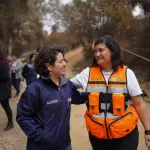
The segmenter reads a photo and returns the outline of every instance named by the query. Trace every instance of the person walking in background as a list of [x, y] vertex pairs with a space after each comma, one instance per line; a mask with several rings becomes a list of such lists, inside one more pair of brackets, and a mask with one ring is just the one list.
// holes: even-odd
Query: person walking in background
[[22, 72], [22, 76], [25, 78], [27, 86], [31, 83], [37, 79], [37, 74], [34, 69], [34, 65], [33, 62], [34, 64], [35, 55], [33, 54], [32, 53], [29, 57], [29, 61], [23, 68]]
[[12, 85], [13, 85], [16, 91], [16, 96], [18, 96], [20, 92], [20, 85], [21, 79], [22, 65], [21, 61], [19, 60], [17, 55], [13, 54], [12, 56], [13, 60], [12, 64], [10, 68], [11, 72]]
[[62, 48], [57, 46], [43, 47], [36, 57], [34, 63], [36, 72], [40, 75], [40, 78], [28, 85], [25, 91], [22, 95], [20, 100], [17, 106], [17, 115], [16, 119], [21, 128], [28, 137], [27, 146], [27, 150], [71, 150], [70, 129], [70, 118], [71, 104], [80, 104], [84, 103], [79, 93], [73, 83], [63, 76], [65, 76], [66, 60], [65, 62], [64, 53]]
[[2, 106], [6, 113], [8, 120], [7, 126], [5, 127], [4, 131], [5, 131], [9, 130], [13, 128], [13, 123], [12, 112], [11, 108], [9, 104], [9, 98], [11, 98], [11, 82], [10, 73], [10, 69], [7, 59], [5, 55], [5, 50], [6, 49], [2, 48], [0, 50], [0, 102]]
[[150, 150], [150, 121], [146, 110], [146, 106], [141, 96], [142, 92], [140, 88], [139, 84], [133, 71], [124, 65], [121, 55], [121, 48], [113, 37], [109, 35], [107, 35], [96, 40], [93, 51], [94, 55], [94, 59], [93, 64], [74, 77], [71, 81], [75, 84], [77, 88], [83, 88], [87, 93], [86, 99], [87, 101], [87, 110], [85, 114], [86, 126], [89, 133], [89, 137], [93, 150], [137, 150], [138, 146], [138, 142], [139, 136], [137, 124], [138, 118], [139, 117], [145, 129], [145, 142], [148, 150]]

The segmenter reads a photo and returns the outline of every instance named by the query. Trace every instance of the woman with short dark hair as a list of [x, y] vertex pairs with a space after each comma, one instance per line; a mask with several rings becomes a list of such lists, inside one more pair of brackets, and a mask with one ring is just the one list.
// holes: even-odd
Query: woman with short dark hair
[[92, 66], [87, 68], [77, 75], [71, 80], [76, 86], [78, 88], [83, 88], [87, 93], [86, 99], [87, 101], [87, 110], [85, 114], [86, 126], [89, 133], [89, 137], [93, 150], [137, 150], [138, 144], [138, 133], [137, 122], [139, 117], [145, 129], [145, 139], [147, 148], [150, 149], [150, 122], [146, 108], [145, 104], [141, 97], [142, 92], [139, 85], [135, 75], [132, 70], [125, 66], [121, 57], [121, 48], [113, 37], [109, 35], [99, 38], [94, 44], [94, 51], [93, 49], [94, 56], [94, 60]]
[[7, 126], [6, 126], [4, 130], [6, 131], [13, 128], [13, 123], [12, 112], [11, 108], [9, 104], [9, 98], [11, 98], [11, 80], [9, 72], [10, 70], [9, 66], [8, 61], [5, 54], [5, 50], [6, 49], [2, 48], [0, 50], [0, 73], [1, 71], [0, 76], [0, 102], [2, 106], [6, 113], [8, 120]]
[[43, 47], [39, 53], [36, 57], [34, 63], [36, 72], [41, 76], [36, 81], [30, 84], [22, 95], [20, 100], [17, 106], [17, 121], [20, 126], [28, 138], [27, 146], [27, 150], [51, 150], [49, 149], [56, 150], [71, 150], [71, 144], [69, 131], [70, 129], [70, 117], [71, 103], [76, 104], [80, 104], [84, 102], [80, 98], [80, 93], [76, 89], [73, 83], [68, 80], [68, 79], [64, 77], [65, 75], [66, 62], [64, 57], [64, 53], [62, 48], [57, 46], [50, 47], [46, 46], [48, 47]]

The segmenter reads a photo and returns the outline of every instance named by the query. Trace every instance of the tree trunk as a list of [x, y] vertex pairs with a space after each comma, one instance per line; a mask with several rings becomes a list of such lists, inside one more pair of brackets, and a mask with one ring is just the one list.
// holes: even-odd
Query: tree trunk
[[8, 55], [11, 56], [12, 54], [12, 37], [10, 37], [8, 45]]

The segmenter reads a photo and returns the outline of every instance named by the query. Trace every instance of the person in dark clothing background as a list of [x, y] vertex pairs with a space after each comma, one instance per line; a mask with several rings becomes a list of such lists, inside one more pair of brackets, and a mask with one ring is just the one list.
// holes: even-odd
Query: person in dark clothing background
[[35, 55], [33, 54], [32, 53], [29, 57], [29, 61], [24, 67], [22, 71], [22, 76], [25, 78], [27, 86], [31, 83], [37, 79], [37, 73], [35, 72], [33, 62], [34, 64], [34, 59]]
[[7, 59], [4, 54], [5, 51], [2, 47], [0, 50], [0, 73], [1, 71], [0, 76], [0, 102], [2, 106], [6, 113], [8, 120], [7, 126], [5, 127], [4, 131], [6, 131], [13, 128], [12, 112], [12, 111], [9, 104], [9, 98], [11, 98], [11, 81], [9, 71], [10, 71], [9, 69], [9, 65]]

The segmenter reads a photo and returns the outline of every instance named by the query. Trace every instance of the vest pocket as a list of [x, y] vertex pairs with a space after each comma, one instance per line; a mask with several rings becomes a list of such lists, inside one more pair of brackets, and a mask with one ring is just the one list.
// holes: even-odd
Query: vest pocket
[[124, 115], [118, 119], [117, 119], [109, 124], [108, 128], [110, 136], [109, 134], [109, 136], [111, 139], [124, 137], [125, 136], [132, 132], [135, 128], [137, 124], [137, 117], [133, 115], [133, 113], [132, 112], [128, 112], [128, 113]]
[[96, 120], [92, 119], [92, 116], [86, 113], [85, 115], [86, 125], [87, 130], [94, 136], [98, 138], [106, 138], [105, 129], [103, 122], [104, 122], [104, 119], [99, 119], [99, 121], [94, 121]]
[[100, 114], [99, 108], [100, 110], [99, 105], [100, 102], [99, 97], [99, 92], [91, 92], [89, 96], [89, 114]]
[[116, 116], [122, 116], [124, 114], [125, 110], [125, 96], [123, 94], [119, 94], [115, 93], [113, 94], [112, 95], [112, 102], [113, 114]]

